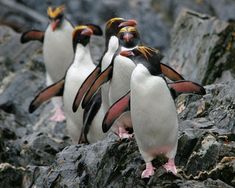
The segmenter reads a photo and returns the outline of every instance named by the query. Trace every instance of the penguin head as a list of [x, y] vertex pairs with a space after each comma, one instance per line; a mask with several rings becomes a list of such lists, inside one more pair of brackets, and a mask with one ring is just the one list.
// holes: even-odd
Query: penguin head
[[132, 48], [136, 46], [140, 43], [140, 36], [136, 28], [136, 27], [131, 26], [127, 26], [125, 27], [124, 27], [119, 31], [118, 36], [121, 46], [128, 48]]
[[149, 71], [152, 75], [159, 75], [162, 73], [160, 65], [161, 60], [163, 56], [162, 56], [158, 50], [144, 46], [139, 46], [136, 48], [131, 50], [127, 50], [120, 52], [120, 55], [130, 58], [136, 65], [139, 64], [143, 64]]
[[76, 27], [75, 28], [73, 32], [73, 43], [74, 51], [78, 43], [83, 44], [81, 45], [85, 46], [89, 43], [91, 35], [94, 35], [101, 36], [103, 32], [102, 31], [100, 27], [96, 25], [92, 24], [88, 24], [84, 25], [80, 25]]
[[122, 18], [114, 17], [116, 18], [112, 18], [106, 22], [105, 33], [106, 42], [106, 46], [107, 48], [110, 37], [114, 35], [114, 36], [118, 36], [117, 35], [120, 29], [126, 26], [135, 26], [137, 25], [137, 21], [132, 19], [127, 20], [123, 18]]
[[64, 5], [60, 5], [62, 6], [54, 7], [48, 7], [47, 12], [48, 16], [50, 20], [50, 24], [52, 29], [52, 31], [54, 31], [61, 26], [64, 16], [64, 9], [65, 9]]

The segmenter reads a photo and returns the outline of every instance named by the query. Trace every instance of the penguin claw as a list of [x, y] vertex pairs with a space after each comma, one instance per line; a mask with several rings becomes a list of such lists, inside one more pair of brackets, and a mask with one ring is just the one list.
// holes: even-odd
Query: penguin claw
[[144, 178], [149, 178], [154, 175], [154, 173], [155, 167], [153, 167], [151, 161], [150, 163], [146, 163], [146, 169], [142, 172], [141, 176], [142, 180]]
[[64, 114], [64, 113], [60, 107], [57, 107], [54, 114], [50, 119], [52, 121], [59, 122], [63, 122], [66, 118]]
[[167, 171], [168, 173], [169, 171], [172, 172], [175, 176], [177, 174], [177, 170], [174, 162], [174, 159], [169, 159], [169, 161], [165, 164], [163, 166]]

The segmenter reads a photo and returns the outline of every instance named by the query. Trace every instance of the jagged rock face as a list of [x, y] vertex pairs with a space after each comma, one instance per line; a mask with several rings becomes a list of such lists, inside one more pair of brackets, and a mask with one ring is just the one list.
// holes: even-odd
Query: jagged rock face
[[235, 41], [234, 33], [235, 31], [235, 25], [219, 20], [214, 17], [210, 17], [206, 15], [202, 15], [191, 11], [183, 10], [177, 19], [173, 29], [172, 36], [171, 47], [166, 57], [163, 61], [173, 66], [177, 70], [182, 73], [185, 79], [196, 81], [203, 84], [210, 84], [215, 82], [228, 81], [235, 77], [235, 70], [233, 65], [235, 56], [235, 49], [234, 51]]
[[[235, 80], [227, 84], [206, 86], [207, 94], [203, 97], [198, 97], [186, 96], [178, 100], [179, 107], [180, 127], [179, 141], [176, 159], [176, 164], [179, 172], [179, 176], [174, 176], [165, 172], [161, 165], [164, 159], [157, 159], [154, 164], [157, 168], [156, 173], [149, 181], [141, 180], [140, 177], [141, 173], [144, 168], [144, 161], [139, 153], [135, 140], [128, 140], [118, 141], [116, 136], [111, 134], [104, 140], [92, 145], [79, 145], [67, 147], [61, 152], [57, 156], [56, 162], [49, 168], [41, 173], [34, 183], [39, 186], [43, 181], [48, 186], [56, 185], [58, 187], [67, 185], [73, 187], [79, 186], [84, 187], [127, 187], [158, 186], [162, 187], [174, 185], [178, 187], [182, 187], [195, 184], [199, 187], [213, 184], [227, 187], [234, 186], [235, 168], [235, 138], [234, 125], [235, 113], [234, 109], [235, 93]], [[210, 114], [224, 119], [217, 119], [213, 118], [214, 122], [210, 121]], [[207, 104], [206, 108], [201, 104]], [[224, 110], [218, 109], [223, 108]]]
[[[134, 139], [119, 141], [115, 135], [110, 133], [105, 140], [89, 145], [72, 145], [65, 130], [65, 123], [55, 123], [48, 120], [52, 106], [50, 102], [42, 106], [34, 114], [28, 114], [27, 110], [29, 104], [38, 91], [45, 87], [45, 79], [43, 61], [40, 42], [34, 42], [23, 45], [19, 43], [19, 35], [6, 27], [0, 27], [0, 81], [0, 187], [79, 187], [208, 187], [235, 187], [235, 126], [234, 122], [235, 116], [235, 82], [233, 78], [233, 67], [230, 63], [234, 58], [234, 40], [233, 36], [234, 26], [225, 22], [203, 15], [188, 13], [183, 12], [178, 19], [173, 30], [171, 46], [169, 53], [165, 55], [165, 61], [172, 65], [170, 59], [174, 57], [179, 60], [178, 64], [187, 79], [194, 79], [198, 82], [209, 83], [219, 83], [206, 86], [207, 94], [203, 96], [180, 96], [176, 101], [180, 122], [179, 143], [176, 158], [176, 165], [178, 169], [178, 176], [167, 174], [161, 165], [166, 159], [161, 157], [155, 160], [154, 164], [157, 168], [155, 175], [148, 180], [139, 179], [144, 167], [144, 163]], [[98, 1], [95, 8], [93, 1], [69, 1], [71, 6], [68, 11], [75, 12], [77, 17], [82, 20], [95, 19], [96, 15], [106, 15], [98, 18], [101, 24], [109, 16], [103, 10], [107, 11], [109, 6], [113, 9], [122, 4], [112, 1]], [[135, 16], [139, 10], [143, 14], [150, 5], [150, 1], [140, 4], [135, 1], [125, 4], [128, 9], [144, 6], [137, 9], [135, 14], [128, 14], [126, 9], [116, 8], [120, 12], [129, 17]], [[82, 11], [87, 11], [91, 3], [95, 14], [84, 14], [80, 15]], [[93, 38], [93, 42], [101, 49], [103, 45], [100, 38]], [[183, 64], [180, 59], [184, 58], [185, 54], [193, 56]], [[42, 7], [37, 6], [38, 11], [45, 11], [46, 6], [43, 1]], [[96, 50], [94, 59], [98, 60], [101, 52]], [[144, 19], [151, 21], [151, 10]], [[76, 12], [76, 5], [82, 3], [84, 4]], [[178, 2], [168, 0], [163, 2], [167, 3]], [[32, 5], [37, 1], [26, 1]], [[193, 73], [187, 73], [193, 66]], [[154, 42], [150, 45], [156, 46], [160, 45]], [[201, 56], [198, 62], [197, 56], [193, 52]], [[143, 27], [149, 27], [140, 22]], [[137, 18], [141, 20], [141, 13]], [[106, 9], [101, 9], [103, 4]], [[202, 7], [206, 1], [202, 1]], [[209, 37], [204, 41], [200, 40]], [[230, 76], [226, 77], [229, 71]], [[228, 82], [221, 82], [228, 79]]]
[[185, 0], [167, 0], [163, 1], [159, 0], [153, 0], [152, 2], [156, 9], [162, 13], [167, 20], [173, 23], [183, 8], [188, 8], [192, 10], [194, 10], [198, 12], [208, 14], [212, 16], [214, 16], [220, 19], [225, 21], [234, 20], [235, 16], [233, 12], [235, 7], [233, 0], [197, 0], [193, 1]]

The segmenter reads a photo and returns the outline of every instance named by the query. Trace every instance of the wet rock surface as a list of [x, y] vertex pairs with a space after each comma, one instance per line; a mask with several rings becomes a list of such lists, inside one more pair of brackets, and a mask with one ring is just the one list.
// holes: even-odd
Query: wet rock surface
[[[178, 67], [186, 79], [193, 80], [206, 84], [212, 84], [206, 86], [207, 94], [203, 96], [181, 95], [176, 101], [180, 124], [179, 141], [176, 159], [176, 164], [178, 171], [178, 176], [166, 172], [161, 166], [165, 160], [162, 156], [153, 162], [157, 169], [155, 175], [148, 180], [140, 180], [141, 173], [145, 166], [134, 139], [130, 140], [118, 140], [116, 135], [110, 133], [105, 140], [89, 145], [72, 145], [65, 129], [65, 123], [56, 123], [49, 121], [49, 117], [52, 113], [52, 106], [50, 101], [43, 105], [33, 114], [28, 114], [28, 106], [36, 93], [45, 87], [45, 80], [43, 60], [41, 52], [41, 43], [33, 42], [23, 45], [19, 43], [20, 34], [15, 33], [10, 27], [0, 26], [0, 159], [0, 187], [121, 187], [235, 187], [235, 92], [234, 67], [230, 62], [234, 62], [234, 25], [224, 21], [234, 19], [229, 10], [234, 6], [229, 0], [225, 7], [225, 1], [221, 1], [214, 4], [210, 1], [196, 1], [189, 5], [184, 1], [155, 1], [135, 1], [125, 4], [125, 9], [120, 8], [120, 4], [113, 1], [101, 1], [94, 6], [92, 1], [69, 1], [68, 7], [69, 17], [80, 22], [92, 20], [103, 24], [108, 16], [118, 15], [128, 17], [136, 17], [143, 28], [149, 28], [145, 23], [144, 19], [148, 20], [148, 24], [155, 21], [154, 29], [163, 24], [158, 30], [163, 32], [167, 31], [163, 38], [159, 37], [153, 32], [150, 37], [143, 40], [150, 45], [165, 48], [171, 43], [171, 47], [165, 55], [164, 61], [169, 64]], [[196, 10], [203, 6], [202, 11], [223, 19], [222, 21], [210, 16], [189, 11], [179, 12], [184, 4]], [[27, 16], [19, 16], [19, 23], [26, 23], [25, 28], [35, 23], [35, 26], [44, 27], [42, 23], [29, 20]], [[45, 12], [47, 6], [46, 1], [35, 7], [38, 12]], [[36, 1], [16, 1], [33, 8]], [[169, 25], [175, 22], [170, 43], [169, 39]], [[99, 47], [103, 47], [103, 42], [96, 38], [92, 41]], [[114, 15], [106, 15], [104, 11], [109, 7], [111, 12], [115, 9]], [[166, 20], [165, 10], [168, 10], [168, 21], [162, 22], [162, 14]], [[92, 50], [97, 60], [100, 54], [98, 50]], [[96, 12], [92, 15], [80, 13], [89, 10]], [[148, 12], [142, 19], [140, 12], [144, 13]], [[145, 33], [141, 31], [141, 35], [147, 37]], [[74, 8], [79, 4], [79, 10]], [[222, 6], [221, 11], [216, 6]], [[211, 7], [215, 7], [212, 14]], [[223, 10], [228, 11], [225, 16]], [[0, 16], [5, 13], [0, 11]], [[193, 72], [189, 73], [192, 67]], [[150, 19], [155, 15], [155, 19]], [[99, 17], [95, 15], [104, 15]]]

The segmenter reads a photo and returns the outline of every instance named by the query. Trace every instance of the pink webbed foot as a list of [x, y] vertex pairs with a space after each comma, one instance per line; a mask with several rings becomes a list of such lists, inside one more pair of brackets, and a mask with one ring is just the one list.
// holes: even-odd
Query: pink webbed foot
[[119, 127], [118, 130], [118, 136], [122, 139], [128, 138], [129, 139], [133, 137], [133, 134], [129, 134], [128, 131], [124, 130], [126, 129], [122, 127]]
[[60, 122], [64, 121], [66, 119], [64, 113], [60, 107], [56, 107], [55, 109], [55, 113], [54, 114], [50, 119], [51, 121]]
[[168, 173], [169, 171], [172, 172], [175, 176], [177, 174], [177, 170], [174, 162], [174, 159], [169, 159], [167, 163], [164, 165], [163, 166], [167, 171]]
[[152, 176], [153, 175], [154, 175], [155, 166], [154, 168], [151, 162], [148, 163], [146, 163], [146, 169], [142, 172], [141, 177], [142, 178], [148, 178]]

